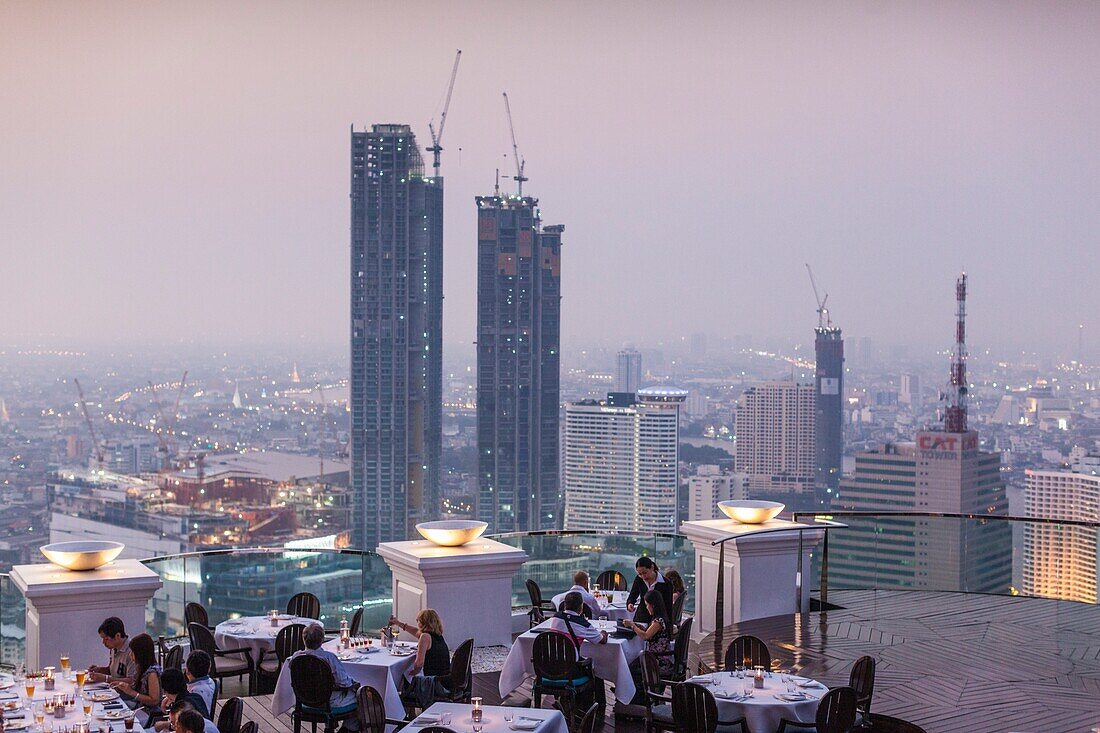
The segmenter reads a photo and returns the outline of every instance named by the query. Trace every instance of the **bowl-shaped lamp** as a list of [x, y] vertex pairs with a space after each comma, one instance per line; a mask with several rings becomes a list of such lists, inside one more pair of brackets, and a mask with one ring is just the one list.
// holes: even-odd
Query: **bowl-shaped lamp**
[[774, 518], [785, 509], [785, 504], [776, 502], [747, 500], [720, 501], [717, 506], [729, 518], [744, 524], [761, 524]]
[[106, 541], [71, 541], [51, 544], [39, 548], [43, 555], [52, 563], [68, 570], [80, 571], [93, 570], [112, 561], [117, 558], [124, 548], [122, 543]]
[[487, 523], [479, 521], [467, 520], [443, 520], [416, 524], [416, 529], [424, 538], [436, 545], [447, 547], [455, 547], [463, 545], [479, 537], [487, 528]]

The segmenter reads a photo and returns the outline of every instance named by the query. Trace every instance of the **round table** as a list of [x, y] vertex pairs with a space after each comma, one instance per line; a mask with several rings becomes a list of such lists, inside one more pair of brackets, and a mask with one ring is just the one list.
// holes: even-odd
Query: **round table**
[[[803, 677], [792, 677], [795, 681], [809, 686], [796, 686], [795, 690], [808, 696], [804, 700], [792, 701], [780, 699], [775, 696], [787, 694], [779, 673], [772, 673], [765, 676], [763, 689], [754, 687], [752, 697], [742, 698], [746, 684], [752, 686], [751, 671], [748, 677], [738, 678], [726, 672], [719, 672], [712, 675], [703, 675], [687, 680], [704, 686], [714, 694], [720, 720], [734, 720], [741, 717], [746, 719], [750, 733], [774, 733], [783, 719], [813, 724], [820, 699], [829, 690], [826, 686]], [[715, 678], [720, 682], [717, 686], [712, 684]]]
[[253, 664], [259, 665], [261, 653], [266, 651], [269, 655], [274, 652], [275, 640], [280, 630], [291, 624], [299, 623], [308, 626], [312, 625], [321, 626], [320, 622], [314, 619], [285, 615], [279, 618], [277, 626], [272, 626], [268, 616], [243, 617], [222, 622], [216, 626], [214, 634], [219, 649], [228, 649], [249, 648]]

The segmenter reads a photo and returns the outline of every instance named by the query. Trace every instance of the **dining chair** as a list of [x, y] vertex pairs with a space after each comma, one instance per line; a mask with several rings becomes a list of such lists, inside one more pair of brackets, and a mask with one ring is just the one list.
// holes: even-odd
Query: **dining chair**
[[871, 713], [867, 718], [870, 725], [866, 730], [872, 733], [926, 733], [926, 730], [915, 724], [893, 717], [876, 713]]
[[666, 686], [660, 678], [658, 660], [653, 652], [644, 650], [639, 657], [640, 676], [642, 699], [642, 703], [645, 709], [644, 718], [647, 733], [654, 733], [658, 731], [679, 731], [679, 726], [673, 717], [670, 695], [662, 691]]
[[209, 675], [220, 687], [224, 678], [229, 677], [241, 678], [248, 674], [248, 694], [251, 695], [254, 690], [255, 668], [250, 649], [246, 647], [223, 649], [218, 649], [213, 633], [205, 626], [195, 621], [187, 625], [192, 650], [202, 650], [210, 656], [211, 664]]
[[280, 629], [276, 637], [274, 650], [270, 653], [267, 649], [262, 650], [257, 665], [257, 672], [266, 676], [277, 678], [285, 661], [291, 657], [296, 652], [304, 649], [303, 634], [306, 628], [305, 624], [290, 624]]
[[421, 733], [457, 733], [459, 732], [449, 727], [437, 726], [433, 726], [435, 725], [420, 729]]
[[594, 584], [599, 586], [601, 590], [618, 591], [623, 591], [627, 590], [627, 585], [625, 576], [619, 571], [613, 569], [609, 569], [600, 573]]
[[603, 721], [601, 705], [594, 702], [587, 710], [577, 730], [577, 733], [597, 733], [603, 729]]
[[314, 594], [307, 592], [301, 592], [294, 595], [288, 602], [286, 609], [286, 613], [297, 617], [308, 618], [316, 620], [320, 619], [320, 603], [318, 599]]
[[202, 604], [195, 602], [188, 602], [185, 606], [185, 624], [195, 623], [199, 623], [208, 628], [213, 628], [210, 626], [208, 613], [206, 609]]
[[690, 639], [694, 618], [689, 618], [680, 624], [673, 645], [673, 670], [669, 681], [680, 682], [693, 675], [688, 674], [688, 656], [690, 649]]
[[679, 596], [673, 603], [670, 615], [670, 619], [673, 624], [680, 624], [683, 616], [683, 609], [687, 592], [685, 591], [679, 595]]
[[[710, 690], [700, 685], [688, 682], [674, 684], [672, 688], [672, 715], [682, 731], [690, 731], [694, 733], [715, 733], [719, 724], [716, 701]], [[744, 733], [746, 729], [742, 727]]]
[[863, 715], [869, 715], [874, 688], [876, 665], [875, 658], [865, 655], [856, 660], [850, 674], [849, 686], [855, 690], [857, 699], [857, 712]]
[[458, 646], [452, 656], [450, 672], [441, 682], [450, 692], [446, 695], [438, 697], [435, 700], [456, 703], [469, 704], [472, 696], [472, 655], [474, 643], [474, 639], [467, 639]]
[[543, 600], [540, 587], [535, 580], [528, 578], [525, 582], [531, 603], [531, 608], [528, 613], [531, 627], [543, 622], [547, 617], [546, 612], [555, 613], [556, 610], [551, 602]]
[[258, 724], [254, 721], [248, 721], [243, 724], [240, 730], [240, 733], [259, 733]]
[[561, 634], [547, 631], [539, 633], [534, 640], [532, 647], [532, 661], [535, 677], [532, 687], [533, 707], [541, 707], [542, 696], [546, 694], [554, 697], [567, 696], [574, 698], [585, 692], [594, 691], [597, 681], [590, 675], [578, 669], [579, 656], [577, 648], [571, 639]]
[[399, 729], [405, 725], [407, 721], [390, 719], [386, 717], [384, 699], [381, 693], [373, 687], [365, 685], [360, 687], [356, 694], [357, 704], [357, 717], [359, 724], [359, 733], [386, 733], [388, 726], [393, 726], [391, 730]]
[[165, 655], [162, 666], [164, 670], [173, 669], [181, 669], [183, 664], [183, 644], [177, 644], [170, 647]]
[[749, 635], [743, 635], [734, 639], [726, 649], [724, 657], [725, 668], [727, 671], [732, 670], [737, 666], [763, 666], [766, 670], [770, 670], [771, 664], [770, 653], [765, 643], [757, 637]]
[[335, 733], [337, 723], [357, 716], [357, 704], [353, 703], [335, 708], [331, 707], [330, 700], [335, 684], [332, 670], [324, 660], [307, 654], [293, 657], [290, 661], [291, 682], [295, 697], [295, 704], [292, 713], [293, 729], [295, 733], [301, 733], [301, 722], [310, 722], [315, 730], [317, 723], [323, 723], [325, 733]]
[[[583, 604], [581, 610], [581, 615], [586, 619], [592, 620], [592, 612], [587, 604]], [[562, 613], [566, 612], [564, 599], [558, 606], [557, 611]]]
[[359, 635], [363, 619], [364, 609], [361, 607], [354, 612], [351, 623], [349, 627], [349, 634], [354, 637]]
[[241, 728], [243, 713], [243, 702], [240, 697], [233, 697], [226, 701], [222, 707], [221, 713], [218, 715], [217, 726], [219, 733], [242, 733]]
[[856, 693], [853, 688], [845, 686], [832, 689], [821, 698], [817, 710], [814, 724], [786, 719], [781, 720], [777, 733], [785, 733], [789, 727], [798, 730], [812, 730], [818, 733], [849, 733], [856, 719]]

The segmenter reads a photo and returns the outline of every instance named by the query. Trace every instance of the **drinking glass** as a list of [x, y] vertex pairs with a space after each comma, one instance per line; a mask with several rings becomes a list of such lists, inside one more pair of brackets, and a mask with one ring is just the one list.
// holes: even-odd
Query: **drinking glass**
[[85, 670], [77, 670], [75, 674], [76, 676], [76, 682], [78, 687], [82, 687], [85, 683], [87, 671]]
[[70, 667], [70, 659], [69, 654], [65, 653], [60, 656], [60, 665], [62, 672], [63, 677], [67, 679], [68, 674]]
[[503, 718], [506, 723], [511, 723], [513, 719], [513, 714], [510, 710], [506, 709], [503, 714]]
[[135, 715], [129, 715], [124, 718], [124, 726], [126, 731], [132, 731], [134, 727], [135, 719]]
[[25, 681], [25, 689], [28, 701], [33, 698], [36, 686], [35, 678], [29, 676]]
[[33, 707], [34, 713], [34, 718], [37, 725], [41, 727], [45, 718], [45, 708], [44, 704], [42, 705], [36, 705]]
[[450, 726], [452, 718], [452, 713], [449, 711], [445, 711], [440, 714], [440, 723], [445, 726]]
[[92, 701], [88, 698], [82, 697], [82, 706], [83, 712], [85, 716], [89, 716], [92, 711], [93, 705]]
[[607, 622], [609, 620], [608, 615], [604, 614], [599, 616], [599, 621], [603, 622]]
[[748, 698], [753, 696], [753, 684], [751, 680], [747, 680], [743, 686], [743, 695]]
[[473, 733], [482, 733], [483, 727], [482, 723], [472, 723], [472, 729]]

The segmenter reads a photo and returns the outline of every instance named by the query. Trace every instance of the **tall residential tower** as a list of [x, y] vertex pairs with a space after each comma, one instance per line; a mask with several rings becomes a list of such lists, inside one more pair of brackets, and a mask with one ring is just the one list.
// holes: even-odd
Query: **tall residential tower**
[[828, 506], [838, 489], [842, 470], [843, 442], [843, 382], [844, 356], [841, 329], [829, 325], [815, 329], [815, 353], [816, 359], [815, 382], [815, 427], [816, 439], [815, 484], [820, 505]]
[[641, 387], [642, 369], [640, 352], [629, 346], [618, 352], [615, 385], [615, 391], [623, 393], [636, 393]]
[[441, 447], [443, 195], [443, 177], [426, 177], [417, 141], [408, 125], [379, 124], [364, 132], [351, 131], [351, 372], [350, 389], [352, 466], [351, 483], [355, 511], [353, 541], [357, 547], [372, 549], [380, 542], [405, 539], [415, 534], [413, 524], [434, 517], [440, 505], [438, 488]]
[[552, 529], [561, 527], [561, 494], [559, 484], [560, 251], [563, 225], [541, 227], [537, 198], [496, 195], [477, 197], [478, 235], [477, 395], [479, 474], [478, 518], [498, 532]]

